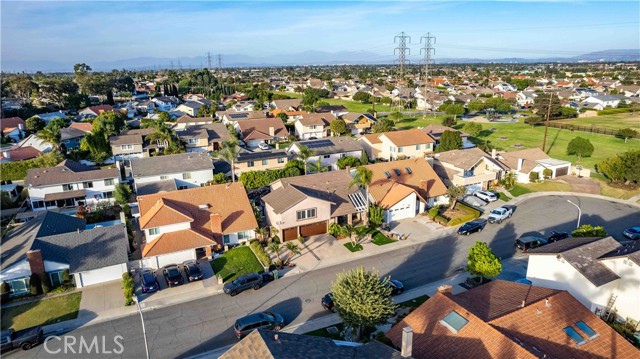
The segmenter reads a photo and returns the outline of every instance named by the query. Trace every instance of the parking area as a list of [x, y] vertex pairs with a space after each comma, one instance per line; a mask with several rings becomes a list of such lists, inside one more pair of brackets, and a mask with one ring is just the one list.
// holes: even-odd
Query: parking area
[[390, 223], [390, 231], [393, 233], [405, 236], [409, 239], [418, 236], [422, 236], [445, 227], [430, 220], [427, 216], [415, 216], [417, 217], [395, 221]]
[[141, 270], [137, 270], [134, 277], [136, 284], [136, 293], [141, 302], [151, 300], [162, 299], [163, 297], [183, 294], [187, 292], [201, 290], [206, 287], [217, 286], [218, 284], [210, 264], [206, 257], [197, 261], [197, 264], [203, 276], [203, 279], [189, 282], [184, 266], [182, 264], [178, 264], [179, 270], [183, 280], [183, 284], [173, 287], [169, 287], [163, 273], [163, 269], [162, 268], [155, 270], [155, 276], [159, 285], [160, 289], [156, 291], [148, 293], [143, 293], [142, 290]]

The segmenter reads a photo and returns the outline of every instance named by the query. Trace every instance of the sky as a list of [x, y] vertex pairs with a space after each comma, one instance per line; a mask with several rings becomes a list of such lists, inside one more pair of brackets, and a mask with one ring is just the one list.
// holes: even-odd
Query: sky
[[428, 32], [436, 37], [434, 58], [495, 58], [510, 57], [533, 58], [558, 56], [568, 57], [599, 50], [640, 48], [640, 2], [635, 0], [614, 2], [546, 0], [542, 1], [416, 1], [404, 2], [364, 1], [356, 2], [334, 1], [264, 1], [252, 2], [230, 1], [108, 1], [0, 1], [1, 36], [1, 60], [7, 70], [18, 65], [27, 68], [46, 62], [68, 65], [143, 57], [169, 58], [203, 56], [208, 51], [214, 54], [241, 54], [256, 57], [290, 54], [307, 51], [366, 51], [373, 52], [372, 59], [394, 61], [394, 37], [404, 31], [411, 38], [409, 59], [416, 62], [420, 55], [420, 38]]

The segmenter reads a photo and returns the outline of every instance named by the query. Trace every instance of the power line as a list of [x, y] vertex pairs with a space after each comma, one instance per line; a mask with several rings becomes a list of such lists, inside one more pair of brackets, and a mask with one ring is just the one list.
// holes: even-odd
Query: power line
[[212, 65], [212, 57], [210, 52], [207, 52], [206, 57], [207, 55], [207, 61], [208, 65], [207, 69], [210, 71], [211, 71]]
[[407, 40], [408, 38], [408, 43], [412, 42], [410, 36], [406, 35], [404, 31], [394, 37], [394, 43], [398, 43], [398, 47], [394, 48], [394, 56], [397, 51], [398, 57], [398, 61], [400, 69], [400, 80], [404, 80], [404, 67], [407, 61], [406, 57], [407, 53], [410, 55], [410, 49], [407, 45]]
[[222, 76], [221, 72], [222, 66], [222, 54], [218, 54], [217, 57], [218, 72], [218, 76], [221, 80]]
[[427, 98], [427, 86], [429, 75], [429, 65], [431, 62], [431, 54], [435, 55], [435, 50], [432, 46], [432, 39], [434, 45], [436, 42], [436, 38], [430, 35], [429, 31], [426, 36], [421, 36], [420, 43], [425, 44], [421, 50], [421, 54], [423, 51], [425, 56], [424, 61], [424, 94], [423, 94], [425, 105], [424, 104], [425, 113], [425, 117], [428, 103]]

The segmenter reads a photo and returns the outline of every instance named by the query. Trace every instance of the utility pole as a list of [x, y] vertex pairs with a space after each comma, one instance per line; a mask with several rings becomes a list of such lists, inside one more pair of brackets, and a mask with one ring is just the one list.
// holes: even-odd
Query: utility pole
[[435, 50], [432, 46], [432, 39], [434, 45], [436, 42], [436, 38], [430, 35], [429, 31], [426, 36], [421, 36], [420, 43], [424, 44], [423, 48], [421, 48], [421, 53], [424, 53], [425, 56], [424, 61], [424, 99], [425, 103], [424, 110], [424, 115], [426, 118], [426, 112], [428, 103], [427, 98], [427, 86], [429, 75], [429, 64], [432, 62], [431, 55], [435, 55]]
[[[405, 32], [402, 32], [394, 37], [394, 43], [397, 43], [399, 45], [394, 50], [394, 56], [397, 52], [398, 56], [398, 60], [396, 60], [399, 65], [399, 77], [397, 82], [400, 86], [401, 81], [404, 80], [404, 67], [407, 62], [406, 55], [410, 54], [410, 50], [407, 45], [411, 40], [410, 36], [406, 35]], [[400, 91], [400, 104], [403, 109], [402, 94]], [[401, 87], [399, 86], [399, 92]]]
[[210, 52], [207, 52], [206, 57], [207, 55], [207, 61], [208, 67], [206, 68], [210, 71], [212, 67], [212, 57]]
[[549, 100], [548, 108], [546, 116], [545, 127], [544, 137], [542, 149], [544, 152], [546, 147], [547, 133], [549, 124], [550, 116], [551, 104], [552, 106], [553, 93], [550, 93]]

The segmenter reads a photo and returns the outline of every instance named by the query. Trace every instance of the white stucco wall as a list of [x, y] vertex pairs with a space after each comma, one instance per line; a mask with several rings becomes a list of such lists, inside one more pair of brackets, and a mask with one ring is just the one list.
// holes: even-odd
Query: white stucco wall
[[415, 217], [417, 210], [417, 197], [415, 193], [412, 193], [397, 203], [392, 207], [384, 211], [385, 222], [387, 223], [407, 218], [411, 218]]
[[183, 222], [164, 226], [154, 227], [155, 228], [159, 228], [159, 234], [155, 235], [150, 235], [149, 232], [150, 228], [144, 229], [146, 239], [148, 243], [152, 242], [164, 233], [168, 233], [191, 228], [191, 222]]
[[[196, 171], [190, 171], [191, 175], [191, 179], [183, 179], [183, 173], [187, 172], [171, 173], [166, 173], [162, 175], [152, 176], [139, 177], [135, 177], [134, 180], [136, 185], [143, 183], [155, 182], [168, 179], [177, 179], [178, 185], [183, 184], [189, 186], [189, 188], [198, 187], [203, 184], [209, 181], [213, 180], [213, 169], [214, 168]], [[164, 175], [167, 178], [163, 178]]]

